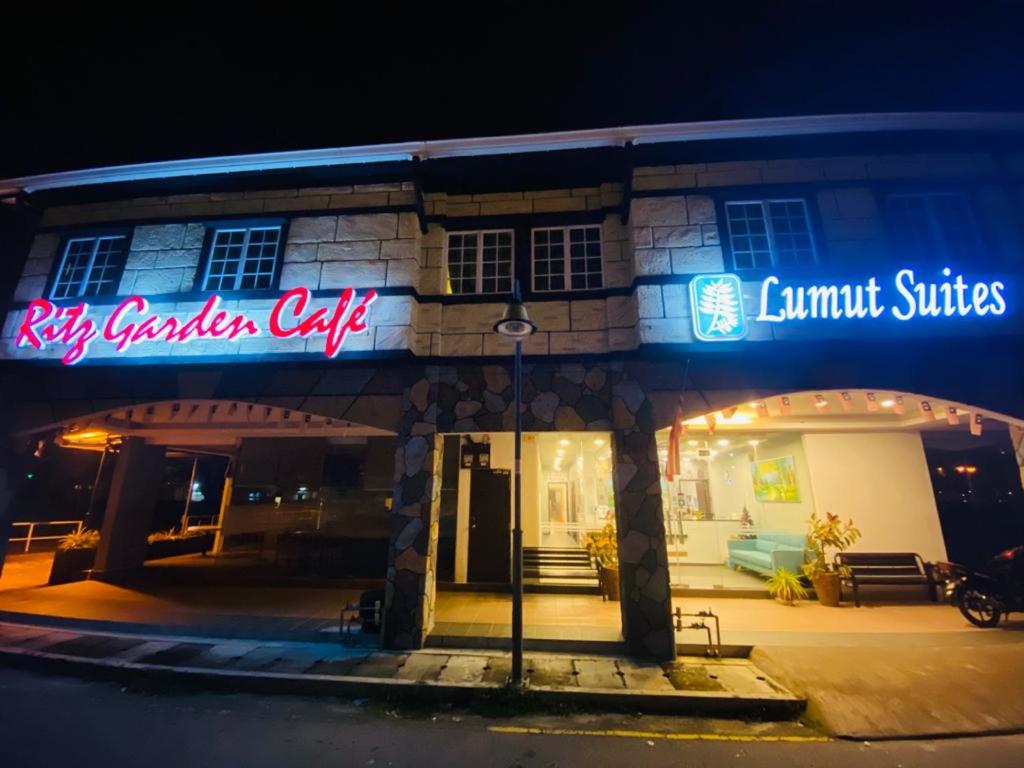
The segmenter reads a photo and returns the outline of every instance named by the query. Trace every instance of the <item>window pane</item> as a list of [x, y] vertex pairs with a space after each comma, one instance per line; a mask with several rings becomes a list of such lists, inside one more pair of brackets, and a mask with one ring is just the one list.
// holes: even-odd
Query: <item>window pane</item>
[[564, 248], [564, 234], [562, 230], [548, 230], [540, 229], [533, 232], [534, 241], [533, 258], [534, 289], [540, 291], [547, 291], [564, 290], [565, 253]]
[[738, 269], [769, 267], [771, 263], [771, 254], [767, 236], [767, 227], [764, 217], [764, 210], [761, 203], [727, 203], [726, 212], [734, 260]]
[[937, 244], [934, 233], [930, 224], [927, 204], [924, 195], [893, 195], [886, 200], [895, 253], [900, 260], [929, 261], [936, 259]]
[[796, 266], [813, 264], [816, 259], [811, 245], [810, 228], [804, 201], [768, 201], [768, 207], [774, 238], [774, 264], [781, 266]]
[[272, 286], [276, 267], [281, 232], [279, 227], [217, 230], [214, 235], [206, 277], [203, 289], [215, 291], [240, 289], [244, 290], [265, 289]]
[[931, 196], [933, 219], [937, 226], [939, 239], [943, 245], [946, 257], [953, 260], [976, 256], [980, 242], [966, 198], [960, 194], [937, 194]]
[[78, 238], [68, 241], [61, 264], [60, 270], [54, 282], [51, 296], [58, 299], [115, 293], [125, 257], [125, 238], [121, 236], [93, 238]]

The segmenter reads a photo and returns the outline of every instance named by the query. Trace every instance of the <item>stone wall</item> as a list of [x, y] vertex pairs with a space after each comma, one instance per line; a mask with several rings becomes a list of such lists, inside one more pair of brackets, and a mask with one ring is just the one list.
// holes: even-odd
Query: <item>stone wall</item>
[[[460, 228], [474, 217], [604, 211], [602, 226], [604, 287], [612, 294], [585, 298], [532, 296], [527, 305], [540, 330], [524, 346], [528, 355], [603, 354], [636, 350], [642, 344], [693, 344], [687, 281], [694, 274], [731, 270], [731, 258], [723, 250], [725, 224], [717, 219], [715, 197], [738, 185], [763, 187], [766, 197], [777, 193], [777, 184], [820, 184], [784, 194], [805, 196], [810, 204], [819, 251], [826, 263], [862, 269], [890, 258], [875, 180], [973, 178], [999, 171], [988, 154], [857, 155], [853, 156], [717, 162], [635, 168], [628, 226], [612, 211], [623, 202], [622, 184], [608, 183], [596, 187], [454, 195], [440, 192], [426, 194], [427, 233], [420, 232], [411, 182], [156, 197], [52, 208], [44, 212], [44, 226], [67, 226], [104, 221], [148, 220], [134, 229], [119, 294], [142, 293], [152, 298], [153, 311], [185, 314], [199, 307], [194, 296], [176, 297], [197, 287], [201, 246], [207, 225], [199, 222], [154, 224], [161, 217], [302, 214], [290, 220], [279, 278], [282, 290], [300, 285], [332, 292], [343, 287], [395, 289], [419, 296], [381, 296], [371, 309], [370, 332], [345, 342], [349, 351], [409, 351], [419, 356], [468, 357], [511, 355], [512, 344], [491, 330], [505, 302], [464, 303], [439, 302], [445, 291], [446, 220], [459, 217]], [[1018, 268], [1021, 236], [1007, 189], [988, 183], [978, 188], [976, 204], [993, 252], [1008, 267]], [[176, 346], [172, 355], [196, 359], [208, 354], [319, 353], [323, 340], [259, 338], [232, 344], [208, 342]], [[20, 303], [42, 294], [56, 259], [60, 235], [46, 231], [36, 238], [14, 297]], [[0, 327], [0, 357], [27, 356], [12, 345], [21, 312], [14, 312]], [[271, 303], [225, 295], [225, 306], [265, 316]], [[748, 323], [750, 341], [773, 340], [780, 333], [765, 323]], [[758, 301], [755, 283], [743, 287], [749, 320]], [[108, 357], [115, 353], [99, 342], [90, 356]], [[391, 213], [353, 209], [396, 207]], [[144, 345], [130, 354], [151, 354]], [[40, 356], [60, 356], [59, 348]]]
[[251, 214], [257, 215], [316, 210], [377, 207], [412, 206], [416, 200], [412, 181], [369, 184], [230, 192], [196, 193], [127, 199], [80, 205], [54, 206], [45, 211], [41, 221], [42, 226], [61, 226], [100, 222]]

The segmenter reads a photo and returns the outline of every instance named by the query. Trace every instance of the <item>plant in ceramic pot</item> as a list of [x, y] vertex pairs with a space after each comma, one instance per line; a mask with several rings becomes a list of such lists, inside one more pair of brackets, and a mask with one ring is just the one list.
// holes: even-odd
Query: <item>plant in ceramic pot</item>
[[54, 556], [48, 583], [54, 585], [83, 580], [85, 576], [85, 572], [93, 567], [97, 548], [100, 540], [100, 531], [85, 529], [67, 535], [60, 540], [57, 551]]
[[861, 537], [861, 532], [854, 525], [852, 520], [843, 521], [836, 515], [827, 512], [824, 518], [819, 518], [816, 512], [812, 514], [808, 521], [807, 542], [808, 559], [803, 568], [804, 573], [811, 581], [819, 601], [822, 605], [838, 607], [840, 599], [840, 581], [842, 574], [837, 568], [834, 562], [835, 555], [849, 548]]
[[798, 575], [784, 568], [780, 567], [767, 579], [766, 584], [770, 595], [777, 600], [787, 605], [793, 606], [796, 600], [802, 600], [807, 598], [807, 592]]
[[614, 524], [610, 522], [598, 530], [587, 534], [582, 544], [598, 568], [600, 586], [603, 598], [617, 602], [620, 598], [618, 550], [617, 534]]

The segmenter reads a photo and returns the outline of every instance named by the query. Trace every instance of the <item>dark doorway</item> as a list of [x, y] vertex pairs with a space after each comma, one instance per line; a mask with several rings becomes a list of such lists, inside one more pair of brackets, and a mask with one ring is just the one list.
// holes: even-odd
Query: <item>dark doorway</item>
[[1000, 551], [1024, 543], [1024, 494], [1012, 444], [1007, 429], [986, 430], [982, 437], [974, 437], [959, 431], [923, 433], [923, 440], [948, 556], [951, 561], [981, 567]]
[[478, 583], [509, 583], [511, 558], [510, 549], [511, 487], [509, 470], [477, 469], [471, 472], [469, 523], [470, 527], [468, 546], [468, 581]]

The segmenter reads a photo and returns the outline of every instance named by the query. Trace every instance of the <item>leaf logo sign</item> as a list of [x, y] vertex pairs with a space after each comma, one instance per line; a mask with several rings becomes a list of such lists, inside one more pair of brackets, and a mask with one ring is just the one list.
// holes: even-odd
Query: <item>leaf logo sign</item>
[[697, 339], [704, 341], [726, 341], [742, 339], [746, 334], [747, 328], [743, 310], [742, 289], [740, 279], [735, 274], [718, 274], [716, 275], [698, 275], [690, 282], [690, 295], [694, 332]]

